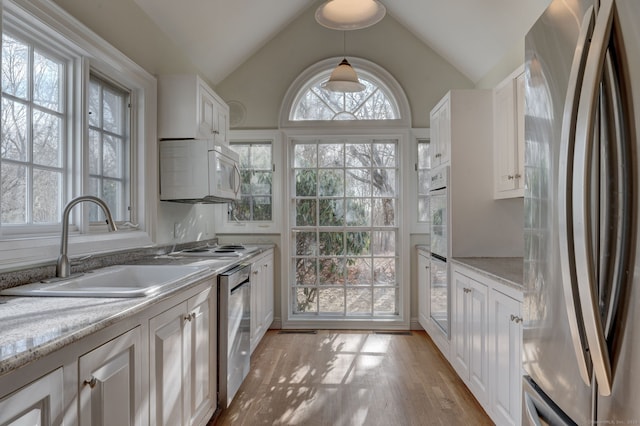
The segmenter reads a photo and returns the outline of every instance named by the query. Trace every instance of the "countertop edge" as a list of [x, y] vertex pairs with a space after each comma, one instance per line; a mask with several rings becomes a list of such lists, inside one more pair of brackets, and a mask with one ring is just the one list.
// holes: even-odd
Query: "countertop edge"
[[[515, 290], [524, 291], [523, 280], [523, 269], [520, 269], [519, 280], [514, 276], [512, 269], [517, 266], [523, 265], [523, 261], [521, 257], [478, 258], [474, 257], [473, 258], [457, 257], [451, 259], [451, 262], [468, 268], [508, 287]], [[509, 267], [505, 269], [505, 263]]]

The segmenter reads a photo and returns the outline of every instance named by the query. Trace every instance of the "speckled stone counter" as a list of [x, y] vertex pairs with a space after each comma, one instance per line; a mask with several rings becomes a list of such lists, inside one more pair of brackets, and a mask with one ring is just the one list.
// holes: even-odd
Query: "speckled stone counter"
[[415, 245], [415, 248], [420, 251], [427, 252], [425, 253], [430, 254], [430, 246], [426, 244], [417, 244], [419, 245]]
[[514, 289], [519, 290], [523, 290], [523, 258], [519, 257], [484, 257], [462, 258], [452, 258], [452, 262], [462, 265]]
[[20, 367], [137, 313], [192, 286], [196, 285], [204, 279], [212, 277], [241, 261], [248, 261], [274, 245], [257, 245], [258, 249], [249, 256], [241, 259], [191, 257], [175, 255], [131, 256], [128, 263], [156, 265], [181, 265], [202, 266], [202, 271], [183, 280], [167, 288], [160, 293], [147, 297], [125, 298], [42, 297], [22, 297], [0, 296], [0, 376]]

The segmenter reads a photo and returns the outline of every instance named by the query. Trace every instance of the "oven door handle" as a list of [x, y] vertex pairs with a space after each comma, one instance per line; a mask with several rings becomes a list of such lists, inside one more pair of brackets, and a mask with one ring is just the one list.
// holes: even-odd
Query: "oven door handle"
[[250, 285], [250, 281], [246, 280], [248, 281], [242, 281], [244, 282], [240, 283], [232, 289], [231, 288], [230, 295], [232, 295], [237, 292], [242, 290], [242, 286], [243, 287], [246, 285]]

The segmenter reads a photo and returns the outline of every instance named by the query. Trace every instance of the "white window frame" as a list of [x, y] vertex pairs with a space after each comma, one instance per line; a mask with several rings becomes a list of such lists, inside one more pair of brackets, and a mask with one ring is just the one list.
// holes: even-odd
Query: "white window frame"
[[295, 121], [290, 118], [292, 109], [297, 103], [297, 99], [305, 93], [310, 82], [317, 81], [319, 75], [332, 71], [343, 57], [327, 58], [307, 68], [296, 78], [287, 91], [284, 97], [280, 113], [280, 127], [288, 129], [315, 129], [320, 128], [349, 129], [358, 128], [365, 131], [370, 131], [371, 129], [410, 128], [411, 118], [408, 100], [401, 86], [389, 72], [373, 62], [360, 58], [350, 56], [349, 61], [357, 72], [365, 74], [369, 80], [379, 84], [390, 97], [390, 101], [395, 102], [400, 117], [398, 119], [386, 120], [334, 120], [330, 121], [316, 120], [307, 120]]
[[227, 234], [273, 234], [282, 232], [282, 189], [283, 185], [282, 178], [282, 171], [283, 167], [282, 158], [282, 132], [275, 130], [229, 130], [230, 149], [233, 149], [232, 141], [245, 142], [249, 143], [270, 142], [272, 147], [273, 176], [272, 179], [272, 221], [248, 221], [236, 222], [228, 219], [228, 206], [226, 203], [219, 206], [215, 216], [215, 222], [216, 234], [220, 235]]
[[[73, 256], [139, 247], [151, 244], [155, 238], [158, 205], [157, 196], [157, 146], [156, 139], [157, 91], [155, 78], [54, 3], [48, 0], [4, 0], [2, 7], [3, 23], [33, 36], [35, 40], [45, 37], [76, 58], [72, 63], [72, 74], [74, 78], [68, 84], [74, 84], [74, 98], [68, 100], [74, 118], [68, 127], [68, 135], [75, 140], [86, 140], [88, 133], [87, 117], [81, 112], [87, 110], [87, 98], [89, 76], [92, 71], [110, 78], [119, 84], [131, 90], [131, 221], [140, 226], [133, 228], [121, 227], [120, 232], [106, 233], [106, 225], [90, 226], [85, 202], [72, 210], [73, 222], [82, 225], [77, 229], [72, 229], [69, 239], [69, 254]], [[58, 256], [60, 245], [60, 229], [53, 229], [49, 232], [39, 231], [35, 234], [16, 236], [3, 235], [0, 241], [0, 270], [38, 263], [49, 263]], [[78, 145], [74, 143], [67, 157], [73, 176], [66, 189], [65, 203], [80, 195], [87, 186], [88, 173], [82, 173], [88, 166]]]

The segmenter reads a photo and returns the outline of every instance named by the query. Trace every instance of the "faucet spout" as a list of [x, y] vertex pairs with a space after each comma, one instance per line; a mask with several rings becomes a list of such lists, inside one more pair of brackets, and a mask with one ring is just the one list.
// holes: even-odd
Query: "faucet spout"
[[70, 267], [70, 263], [67, 255], [68, 247], [68, 223], [71, 210], [76, 205], [82, 202], [92, 202], [98, 205], [103, 211], [106, 217], [106, 221], [110, 232], [117, 231], [117, 228], [113, 219], [109, 208], [103, 200], [94, 196], [84, 195], [71, 200], [65, 207], [63, 212], [62, 225], [60, 252], [57, 263], [56, 270], [56, 277], [67, 277], [71, 274]]

